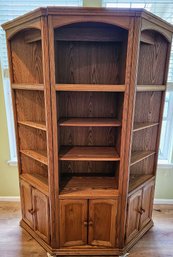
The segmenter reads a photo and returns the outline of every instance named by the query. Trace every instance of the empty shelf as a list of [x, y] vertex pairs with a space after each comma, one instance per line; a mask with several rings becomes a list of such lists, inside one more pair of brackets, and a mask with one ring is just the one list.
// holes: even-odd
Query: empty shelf
[[55, 89], [58, 91], [90, 91], [107, 92], [124, 92], [126, 87], [125, 85], [111, 85], [93, 84], [56, 84]]
[[116, 161], [120, 160], [120, 158], [117, 153], [114, 147], [108, 147], [82, 146], [76, 146], [72, 147], [68, 146], [64, 146], [60, 148], [59, 160], [79, 160], [84, 161], [88, 160], [95, 161]]
[[155, 126], [156, 126], [160, 123], [156, 123], [152, 122], [154, 123], [148, 122], [144, 122], [146, 123], [135, 123], [134, 125], [133, 132], [141, 130]]
[[155, 151], [134, 151], [136, 152], [132, 152], [131, 161], [131, 166], [145, 159], [146, 158], [155, 154]]
[[59, 126], [68, 126], [89, 127], [116, 127], [121, 126], [121, 122], [115, 119], [111, 118], [66, 118], [68, 119], [63, 118], [59, 120]]
[[29, 157], [46, 165], [48, 165], [47, 151], [46, 153], [46, 151], [42, 151], [28, 150], [20, 150], [20, 152]]
[[46, 126], [45, 122], [37, 121], [38, 122], [28, 121], [18, 121], [18, 123], [26, 126], [38, 129], [45, 131], [46, 131]]
[[133, 191], [133, 190], [142, 185], [147, 181], [155, 176], [151, 175], [134, 175], [136, 174], [132, 175], [134, 174], [130, 175], [129, 186], [129, 192]]
[[44, 85], [42, 84], [14, 84], [13, 82], [12, 87], [14, 89], [29, 90], [44, 90]]
[[105, 197], [109, 197], [116, 196], [118, 191], [117, 190], [117, 184], [118, 184], [115, 178], [116, 177], [96, 176], [65, 176], [61, 178], [60, 187], [60, 198], [71, 197], [90, 197], [88, 198], [104, 196]]
[[166, 89], [166, 85], [137, 85], [137, 90], [138, 92], [142, 91], [140, 92], [145, 91], [143, 92], [148, 91], [165, 91]]
[[36, 188], [40, 189], [39, 190], [47, 195], [48, 195], [48, 178], [42, 175], [38, 174], [32, 174], [24, 173], [20, 175], [20, 179], [21, 178], [27, 182], [28, 182], [33, 186]]

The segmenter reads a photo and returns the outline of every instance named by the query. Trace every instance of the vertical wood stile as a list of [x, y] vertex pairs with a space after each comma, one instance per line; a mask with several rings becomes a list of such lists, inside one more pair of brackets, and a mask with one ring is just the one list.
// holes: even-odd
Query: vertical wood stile
[[[130, 55], [127, 51], [127, 57], [129, 54], [129, 59], [127, 60], [126, 75], [125, 79], [128, 86], [127, 87], [125, 94], [126, 99], [125, 100], [123, 110], [123, 120], [125, 129], [122, 143], [121, 148], [122, 153], [121, 158], [124, 160], [120, 170], [120, 174], [121, 178], [119, 188], [121, 196], [121, 204], [119, 216], [119, 220], [121, 220], [121, 225], [119, 231], [119, 241], [120, 247], [124, 247], [125, 225], [126, 219], [127, 197], [128, 190], [129, 172], [129, 168], [131, 153], [132, 133], [133, 127], [134, 107], [135, 95], [135, 91], [137, 76], [137, 66], [139, 50], [139, 40], [140, 34], [141, 22], [140, 18], [134, 17], [132, 25], [130, 33], [129, 31], [128, 46], [128, 51], [130, 51]], [[127, 66], [129, 69], [128, 71]], [[122, 157], [123, 154], [123, 159]]]
[[41, 39], [42, 37], [43, 67], [44, 91], [45, 105], [46, 124], [47, 136], [47, 144], [48, 166], [48, 175], [49, 195], [50, 213], [50, 217], [51, 223], [50, 221], [51, 242], [52, 246], [55, 246], [56, 242], [56, 238], [54, 237], [56, 229], [55, 210], [54, 205], [55, 207], [54, 182], [53, 161], [53, 154], [52, 129], [51, 108], [51, 95], [50, 80], [49, 59], [49, 47], [48, 32], [48, 28], [47, 17], [43, 16], [41, 19], [42, 32]]

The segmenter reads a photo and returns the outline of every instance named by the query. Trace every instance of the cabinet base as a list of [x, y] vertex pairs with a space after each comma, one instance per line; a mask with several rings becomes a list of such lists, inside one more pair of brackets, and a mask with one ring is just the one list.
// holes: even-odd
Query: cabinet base
[[52, 248], [34, 232], [22, 219], [20, 222], [20, 226], [28, 232], [46, 251], [48, 257], [65, 256], [69, 255], [74, 256], [78, 255], [84, 256], [88, 255], [95, 256], [112, 256], [127, 257], [128, 255], [128, 253], [127, 253], [134, 245], [153, 225], [153, 221], [147, 224], [147, 226], [141, 231], [139, 233], [128, 245], [126, 245], [124, 249], [120, 249], [116, 248], [117, 249], [112, 249], [108, 248], [108, 249], [103, 248], [101, 249], [89, 247], [83, 248], [64, 248], [58, 249]]

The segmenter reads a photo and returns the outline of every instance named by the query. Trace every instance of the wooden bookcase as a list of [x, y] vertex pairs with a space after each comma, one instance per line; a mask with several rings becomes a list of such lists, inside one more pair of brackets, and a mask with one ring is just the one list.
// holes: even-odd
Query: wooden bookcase
[[125, 253], [153, 226], [152, 217], [152, 207], [162, 118], [173, 27], [159, 18], [141, 9], [111, 9], [47, 7], [38, 9], [3, 25], [6, 31], [16, 132], [21, 197], [22, 215], [21, 226], [25, 229], [52, 255], [120, 255]]

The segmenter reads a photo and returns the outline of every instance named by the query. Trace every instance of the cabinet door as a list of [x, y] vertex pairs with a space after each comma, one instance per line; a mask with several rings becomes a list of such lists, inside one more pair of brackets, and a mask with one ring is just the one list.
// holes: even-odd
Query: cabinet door
[[49, 221], [49, 204], [48, 197], [36, 189], [33, 189], [32, 192], [33, 207], [34, 213], [34, 229], [37, 234], [45, 241], [46, 241], [48, 244], [50, 240]]
[[60, 203], [60, 245], [63, 246], [78, 246], [87, 244], [87, 200], [61, 200]]
[[25, 222], [31, 227], [33, 228], [33, 214], [32, 197], [32, 189], [30, 185], [26, 182], [22, 180], [20, 180], [21, 197], [22, 213], [22, 217]]
[[89, 229], [88, 242], [91, 245], [110, 247], [115, 247], [116, 235], [116, 221], [118, 201], [116, 200], [106, 200], [99, 199], [95, 200], [89, 200], [89, 216], [88, 225]]
[[139, 226], [140, 218], [142, 194], [142, 190], [138, 190], [137, 192], [131, 195], [128, 199], [128, 209], [127, 213], [126, 230], [126, 243], [130, 242], [133, 237], [137, 234], [139, 230]]
[[152, 217], [153, 202], [154, 192], [154, 181], [152, 181], [152, 182], [144, 186], [143, 191], [142, 200], [141, 211], [140, 228], [142, 229], [147, 223], [151, 221]]

